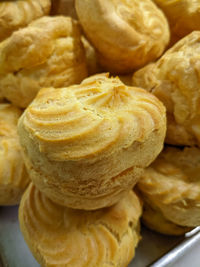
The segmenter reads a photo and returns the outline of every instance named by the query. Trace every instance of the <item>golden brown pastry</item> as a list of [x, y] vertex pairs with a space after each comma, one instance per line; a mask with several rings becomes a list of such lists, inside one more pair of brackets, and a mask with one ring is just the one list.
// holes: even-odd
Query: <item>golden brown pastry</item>
[[145, 226], [152, 230], [162, 234], [168, 235], [172, 235], [176, 236], [183, 235], [188, 232], [192, 230], [193, 228], [182, 226], [176, 224], [166, 219], [163, 215], [161, 211], [152, 206], [152, 202], [149, 206], [147, 202], [145, 202], [143, 211], [142, 216], [142, 221]]
[[165, 219], [180, 226], [194, 227], [200, 225], [200, 181], [199, 177], [200, 169], [200, 149], [193, 147], [181, 149], [167, 146], [152, 165], [146, 169], [138, 184], [138, 188], [143, 196], [144, 204], [147, 203], [151, 207], [161, 212]]
[[199, 77], [200, 69], [200, 60], [199, 56], [200, 50], [200, 32], [194, 32], [189, 35], [178, 42], [161, 57], [155, 64], [151, 64], [136, 72], [133, 76], [133, 85], [147, 89], [149, 91], [159, 98], [164, 104], [167, 110], [167, 130], [166, 143], [177, 145], [196, 145], [200, 146], [200, 110], [199, 106], [200, 98], [200, 81]]
[[76, 19], [77, 19], [77, 17], [75, 7], [75, 0], [51, 0], [52, 2], [51, 15], [59, 15], [70, 16]]
[[9, 104], [2, 104], [1, 102], [0, 107], [0, 205], [13, 205], [18, 204], [25, 189], [29, 182], [28, 174], [27, 173], [23, 161], [20, 147], [17, 134], [17, 121], [21, 114], [20, 110]]
[[0, 41], [10, 36], [12, 33], [20, 28], [24, 27], [34, 20], [48, 14], [50, 10], [51, 2], [50, 0], [11, 0], [7, 1], [0, 1]]
[[115, 205], [109, 208], [106, 208], [95, 211], [87, 211], [75, 210], [60, 206], [54, 203], [38, 190], [31, 183], [21, 200], [19, 211], [19, 218], [21, 230], [30, 249], [36, 259], [42, 267], [59, 266], [68, 267], [80, 267], [84, 266], [91, 267], [104, 267], [115, 266], [126, 267], [134, 256], [136, 247], [140, 239], [139, 229], [140, 230], [139, 218], [141, 215], [141, 205], [137, 196], [131, 191]]
[[99, 60], [102, 66], [110, 72], [119, 73], [129, 73], [158, 58], [163, 52], [169, 41], [169, 32], [168, 23], [162, 11], [150, 0], [124, 0], [76, 0], [75, 5], [78, 17], [86, 35], [98, 52]]
[[195, 30], [200, 30], [200, 1], [198, 0], [171, 0], [173, 1], [165, 0], [153, 0], [162, 10], [166, 16], [169, 22], [172, 35], [172, 41], [173, 43], [177, 41], [190, 33]]
[[77, 22], [68, 17], [61, 17], [43, 17], [33, 22], [27, 27], [15, 32], [7, 39], [0, 44], [0, 90], [7, 99], [16, 105], [22, 107], [26, 107], [33, 99], [39, 90], [43, 87], [47, 87], [52, 86], [56, 88], [58, 87], [72, 85], [70, 84], [78, 83], [87, 76], [87, 69], [84, 49], [81, 42], [81, 37], [77, 23]]
[[99, 74], [86, 79], [79, 85], [57, 89], [52, 88], [42, 89], [20, 119], [18, 129], [26, 163], [31, 178], [38, 188], [54, 201], [59, 204], [74, 208], [85, 209], [95, 209], [112, 205], [121, 199], [134, 185], [140, 176], [143, 169], [151, 163], [162, 149], [166, 126], [165, 109], [161, 102], [152, 95], [139, 88], [127, 87], [117, 78], [109, 78], [109, 74]]

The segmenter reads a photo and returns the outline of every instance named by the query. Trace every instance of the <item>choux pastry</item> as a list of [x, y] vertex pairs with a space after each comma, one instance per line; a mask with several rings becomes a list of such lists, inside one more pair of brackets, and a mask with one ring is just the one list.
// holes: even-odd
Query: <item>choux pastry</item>
[[171, 37], [172, 41], [171, 40], [172, 43], [176, 42], [193, 31], [198, 30], [200, 30], [200, 1], [198, 0], [177, 0], [173, 1], [159, 0], [153, 0], [164, 13], [168, 19], [172, 35]]
[[152, 206], [152, 202], [149, 206], [147, 202], [145, 202], [145, 203], [142, 215], [142, 221], [145, 226], [154, 231], [165, 235], [171, 235], [176, 236], [183, 235], [188, 232], [192, 230], [194, 228], [183, 226], [178, 225], [168, 220], [163, 216], [162, 212], [158, 209]]
[[146, 203], [155, 210], [157, 210], [163, 215], [165, 219], [177, 225], [191, 227], [195, 227], [200, 225], [200, 184], [199, 180], [200, 162], [200, 149], [195, 147], [187, 147], [183, 149], [172, 147], [167, 147], [150, 166], [145, 171], [138, 183], [138, 189], [139, 189], [145, 204]]
[[79, 85], [58, 89], [50, 88], [42, 89], [34, 100], [24, 113], [19, 122], [18, 130], [26, 164], [31, 178], [37, 187], [51, 199], [61, 205], [73, 208], [84, 209], [95, 209], [112, 205], [121, 199], [136, 183], [144, 168], [150, 164], [162, 150], [166, 127], [165, 108], [157, 98], [140, 88], [127, 87], [117, 78], [109, 78], [109, 74], [99, 74], [86, 79]]
[[80, 37], [81, 39], [78, 23], [69, 17], [57, 16], [59, 17], [43, 17], [31, 23], [26, 27], [15, 32], [7, 39], [0, 44], [0, 90], [5, 98], [6, 98], [14, 104], [21, 107], [26, 107], [33, 99], [41, 88], [47, 86], [60, 87], [78, 83], [87, 76], [87, 69], [86, 65], [85, 52]]
[[139, 229], [140, 230], [139, 218], [141, 215], [141, 205], [137, 196], [131, 191], [115, 205], [109, 208], [106, 208], [95, 211], [86, 211], [76, 210], [61, 206], [54, 203], [43, 194], [31, 183], [20, 202], [19, 215], [20, 227], [24, 237], [31, 251], [36, 259], [42, 267], [58, 266], [83, 267], [81, 266], [94, 267], [104, 267], [115, 266], [126, 267], [134, 256], [136, 247], [140, 239]]
[[178, 42], [170, 49], [155, 63], [146, 66], [133, 75], [133, 85], [147, 89], [149, 91], [159, 98], [164, 104], [167, 110], [167, 133], [165, 142], [169, 144], [188, 146], [196, 145], [200, 146], [200, 111], [199, 107], [200, 95], [200, 81], [199, 77], [200, 67], [200, 60], [199, 56], [200, 50], [200, 31], [197, 31], [190, 34]]
[[135, 70], [156, 59], [161, 55], [169, 42], [170, 34], [167, 20], [161, 10], [150, 0], [127, 0], [123, 1], [119, 0], [76, 0], [75, 5], [78, 17], [85, 33], [89, 40], [97, 50], [99, 61], [104, 68], [105, 69], [113, 73], [130, 73]]
[[50, 10], [51, 2], [50, 0], [12, 0], [8, 1], [0, 1], [0, 41], [7, 38], [8, 37], [15, 31], [21, 28], [26, 26], [32, 21], [43, 16], [48, 14]]
[[22, 157], [19, 143], [17, 133], [17, 121], [21, 114], [20, 110], [9, 104], [5, 104], [1, 103], [0, 106], [0, 206], [14, 205], [19, 203], [21, 197], [29, 182], [29, 178], [25, 168]]

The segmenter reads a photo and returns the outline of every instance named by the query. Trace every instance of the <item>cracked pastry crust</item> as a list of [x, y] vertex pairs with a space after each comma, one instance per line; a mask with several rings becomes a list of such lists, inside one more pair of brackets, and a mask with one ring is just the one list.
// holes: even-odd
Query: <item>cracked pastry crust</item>
[[161, 212], [164, 218], [171, 222], [181, 226], [194, 227], [200, 225], [200, 181], [199, 177], [200, 167], [200, 149], [195, 147], [181, 149], [172, 147], [166, 147], [156, 160], [151, 166], [146, 169], [137, 186], [141, 194], [145, 204], [146, 203], [151, 207]]
[[198, 0], [177, 0], [173, 1], [159, 0], [153, 0], [162, 10], [166, 16], [169, 22], [172, 35], [172, 43], [174, 43], [185, 36], [196, 30], [200, 30], [200, 1]]
[[51, 2], [50, 0], [11, 0], [9, 1], [0, 1], [0, 41], [9, 37], [12, 33], [20, 28], [27, 26], [30, 22], [36, 19], [48, 14], [50, 10]]
[[75, 7], [75, 0], [51, 0], [52, 2], [51, 15], [60, 15], [69, 16], [73, 18], [77, 19], [77, 17]]
[[157, 98], [140, 88], [128, 87], [117, 78], [109, 78], [109, 74], [99, 74], [87, 78], [79, 85], [57, 89], [52, 88], [42, 89], [20, 119], [18, 127], [21, 143], [24, 153], [24, 159], [32, 180], [41, 191], [58, 204], [80, 209], [96, 209], [114, 204], [134, 186], [144, 168], [150, 164], [162, 150], [166, 127], [165, 108]]
[[21, 107], [26, 107], [33, 99], [39, 90], [43, 87], [54, 87], [54, 88], [71, 85], [71, 84], [78, 83], [87, 76], [87, 69], [86, 65], [85, 52], [80, 38], [81, 38], [79, 27], [76, 21], [68, 17], [58, 16], [60, 17], [43, 17], [33, 22], [26, 27], [15, 32], [7, 39], [0, 44], [0, 90], [5, 98], [6, 98], [14, 104]]
[[18, 204], [24, 191], [27, 186], [29, 182], [29, 178], [24, 165], [21, 153], [21, 150], [17, 134], [17, 121], [21, 114], [20, 110], [9, 104], [2, 104], [1, 102], [0, 107], [0, 167], [0, 206], [14, 205]]
[[43, 194], [31, 183], [24, 195], [20, 204], [19, 213], [20, 228], [29, 247], [36, 259], [42, 267], [59, 266], [82, 267], [80, 266], [95, 267], [101, 267], [118, 266], [123, 267], [127, 266], [134, 256], [136, 247], [140, 239], [140, 228], [139, 219], [141, 215], [141, 205], [138, 198], [134, 192], [130, 192], [114, 206], [94, 211], [87, 211], [75, 210], [57, 205], [50, 200]]
[[169, 32], [168, 23], [162, 11], [150, 0], [123, 0], [76, 0], [75, 5], [80, 22], [87, 37], [97, 50], [100, 63], [105, 69], [113, 73], [129, 73], [158, 58], [163, 52], [169, 41]]
[[200, 62], [199, 58], [200, 48], [199, 41], [200, 43], [200, 32], [193, 32], [178, 42], [170, 49], [155, 63], [146, 66], [133, 75], [133, 85], [144, 88], [151, 92], [163, 102], [167, 110], [167, 133], [165, 142], [169, 144], [178, 145], [190, 145], [188, 146], [196, 145], [200, 146], [200, 111], [199, 106], [200, 96], [200, 92], [199, 88], [200, 84]]

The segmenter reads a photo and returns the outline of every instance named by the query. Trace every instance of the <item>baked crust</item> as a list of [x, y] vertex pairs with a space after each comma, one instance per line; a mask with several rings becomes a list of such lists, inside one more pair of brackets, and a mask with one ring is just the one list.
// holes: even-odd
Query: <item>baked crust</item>
[[43, 87], [47, 87], [52, 86], [56, 88], [58, 87], [72, 85], [70, 84], [78, 83], [87, 76], [87, 69], [84, 49], [81, 42], [81, 36], [77, 22], [70, 18], [61, 16], [57, 17], [43, 17], [31, 23], [26, 27], [15, 32], [7, 39], [0, 44], [0, 90], [7, 99], [16, 105], [22, 107], [26, 107], [33, 99], [39, 90]]
[[105, 69], [113, 73], [130, 73], [135, 70], [156, 59], [162, 54], [169, 41], [169, 32], [168, 23], [162, 11], [150, 0], [127, 0], [123, 1], [117, 0], [76, 0], [75, 5], [80, 22], [86, 35], [98, 52], [99, 61]]
[[176, 42], [180, 39], [189, 34], [193, 31], [200, 30], [200, 4], [199, 0], [178, 0], [174, 1], [158, 0], [153, 0], [162, 10], [166, 16], [169, 22], [172, 35], [171, 40], [172, 38], [171, 43], [175, 43]]
[[200, 145], [200, 111], [199, 106], [200, 96], [200, 92], [199, 88], [200, 84], [199, 80], [200, 62], [199, 57], [200, 47], [199, 43], [200, 39], [200, 32], [193, 32], [178, 42], [161, 57], [156, 63], [148, 65], [142, 69], [136, 72], [133, 76], [133, 85], [147, 89], [149, 91], [159, 98], [164, 104], [167, 110], [167, 133], [165, 142], [169, 144], [178, 145]]
[[0, 4], [0, 41], [9, 37], [12, 33], [20, 28], [27, 26], [30, 22], [36, 19], [48, 14], [50, 10], [51, 2], [50, 0], [17, 0], [13, 1], [1, 1]]
[[40, 190], [57, 203], [74, 208], [87, 209], [96, 209], [114, 204], [136, 183], [144, 168], [150, 164], [162, 150], [166, 127], [165, 109], [161, 102], [151, 94], [139, 88], [127, 87], [117, 78], [109, 78], [109, 74], [99, 74], [86, 79], [79, 85], [57, 89], [52, 88], [42, 89], [32, 103], [26, 110], [20, 120], [18, 128], [25, 161], [31, 177]]
[[119, 203], [109, 208], [102, 209], [95, 211], [87, 211], [75, 210], [60, 206], [54, 203], [37, 190], [33, 184], [30, 184], [21, 201], [19, 211], [19, 218], [21, 230], [28, 245], [34, 256], [42, 267], [57, 266], [63, 266], [78, 267], [76, 266], [101, 267], [118, 266], [123, 267], [127, 266], [135, 254], [135, 249], [140, 239], [139, 228], [139, 218], [141, 215], [141, 205], [136, 195], [130, 191], [125, 198], [121, 199]]
[[142, 216], [142, 221], [145, 226], [152, 230], [165, 235], [171, 235], [176, 236], [183, 235], [188, 232], [192, 230], [194, 228], [183, 226], [178, 225], [168, 220], [164, 217], [162, 212], [151, 205], [153, 204], [151, 202], [149, 206], [145, 200]]
[[194, 227], [200, 225], [200, 194], [199, 181], [200, 159], [200, 152], [199, 148], [193, 147], [181, 149], [170, 147], [166, 147], [153, 164], [147, 168], [139, 181], [138, 187], [143, 197], [144, 201], [148, 203], [148, 205], [160, 211], [167, 220], [181, 226]]
[[2, 104], [1, 102], [0, 107], [0, 167], [0, 206], [15, 205], [19, 203], [21, 197], [29, 182], [29, 178], [24, 165], [22, 158], [21, 151], [17, 134], [17, 121], [21, 114], [20, 110], [9, 104]]

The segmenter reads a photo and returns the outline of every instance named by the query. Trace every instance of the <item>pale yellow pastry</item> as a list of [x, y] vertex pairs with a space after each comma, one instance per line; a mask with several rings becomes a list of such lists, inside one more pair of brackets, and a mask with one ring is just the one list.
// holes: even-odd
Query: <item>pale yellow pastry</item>
[[51, 0], [52, 4], [51, 11], [51, 15], [59, 15], [70, 16], [76, 19], [77, 19], [77, 17], [75, 7], [75, 0]]
[[140, 180], [139, 179], [138, 188], [142, 195], [144, 201], [151, 207], [161, 212], [165, 219], [176, 224], [181, 226], [194, 227], [200, 225], [200, 181], [199, 177], [200, 169], [200, 149], [193, 147], [183, 149], [171, 147], [167, 147], [163, 151], [152, 165], [146, 169]]
[[54, 88], [71, 85], [71, 84], [78, 83], [87, 76], [87, 69], [84, 49], [80, 39], [81, 37], [77, 22], [69, 17], [57, 16], [59, 17], [43, 17], [33, 22], [26, 27], [15, 32], [7, 39], [0, 44], [0, 91], [2, 92], [3, 96], [16, 105], [22, 107], [26, 107], [33, 99], [39, 90], [43, 87], [53, 86]]
[[195, 30], [200, 30], [200, 1], [198, 0], [153, 0], [162, 10], [166, 16], [169, 22], [172, 35], [172, 42], [175, 42]]
[[152, 202], [149, 206], [147, 202], [145, 202], [144, 205], [144, 207], [142, 215], [142, 221], [145, 226], [152, 230], [165, 235], [172, 235], [176, 236], [183, 235], [188, 232], [192, 230], [194, 228], [183, 226], [178, 225], [166, 219], [163, 215], [161, 211], [152, 206]]
[[10, 0], [8, 1], [0, 1], [0, 41], [1, 41], [11, 35], [12, 33], [20, 28], [24, 27], [34, 20], [48, 14], [50, 10], [51, 2], [50, 0]]
[[99, 74], [86, 79], [79, 85], [58, 89], [50, 88], [42, 89], [29, 107], [25, 111], [19, 122], [18, 130], [26, 164], [31, 178], [38, 188], [50, 198], [59, 204], [74, 208], [85, 209], [95, 209], [112, 205], [121, 199], [135, 185], [143, 170], [147, 166], [154, 160], [163, 147], [163, 141], [165, 136], [166, 124], [165, 109], [161, 102], [143, 89], [125, 86], [118, 78], [109, 78], [109, 74]]
[[163, 52], [169, 41], [169, 32], [168, 23], [162, 11], [150, 0], [84, 0], [76, 0], [75, 3], [76, 10], [81, 24], [86, 35], [98, 52], [99, 60], [102, 66], [111, 72], [118, 73], [129, 73], [158, 58]]
[[167, 111], [167, 132], [166, 141], [168, 144], [181, 145], [196, 145], [200, 146], [200, 110], [199, 106], [200, 98], [200, 81], [199, 77], [200, 67], [200, 59], [199, 55], [200, 51], [200, 32], [194, 32], [184, 38], [177, 43], [162, 56], [155, 64], [151, 64], [136, 72], [133, 76], [133, 86], [139, 86], [148, 90], [160, 99], [166, 107]]
[[134, 256], [136, 247], [140, 239], [139, 229], [140, 230], [139, 219], [141, 215], [141, 205], [138, 198], [134, 192], [130, 192], [114, 206], [94, 211], [88, 211], [76, 210], [60, 206], [54, 203], [43, 194], [31, 183], [21, 200], [19, 211], [19, 220], [22, 233], [31, 251], [36, 259], [42, 267], [58, 266], [67, 267], [106, 267], [115, 266], [126, 267]]
[[0, 205], [13, 205], [18, 204], [25, 189], [29, 182], [28, 174], [27, 173], [23, 161], [20, 147], [17, 134], [17, 121], [21, 114], [20, 110], [9, 104], [2, 104], [1, 102], [0, 107]]

